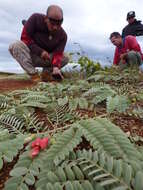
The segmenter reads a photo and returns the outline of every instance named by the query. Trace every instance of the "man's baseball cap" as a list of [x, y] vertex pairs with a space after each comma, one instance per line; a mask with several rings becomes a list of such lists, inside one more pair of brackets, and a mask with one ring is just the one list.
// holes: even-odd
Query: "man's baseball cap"
[[135, 16], [135, 11], [131, 11], [127, 13], [127, 20], [131, 18], [134, 18]]

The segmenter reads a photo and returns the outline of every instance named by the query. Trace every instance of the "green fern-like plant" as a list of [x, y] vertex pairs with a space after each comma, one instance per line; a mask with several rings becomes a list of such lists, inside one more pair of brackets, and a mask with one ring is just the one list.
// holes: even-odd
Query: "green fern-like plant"
[[1, 131], [3, 129], [8, 129], [9, 132], [16, 134], [22, 134], [26, 133], [30, 131], [38, 132], [43, 129], [42, 128], [44, 123], [44, 122], [39, 121], [38, 117], [36, 115], [28, 113], [26, 114], [27, 113], [21, 114], [23, 113], [15, 115], [14, 114], [7, 113], [0, 115], [0, 125], [1, 123], [0, 127]]
[[0, 143], [0, 170], [3, 166], [4, 162], [12, 162], [12, 161], [14, 158], [19, 153], [19, 149], [20, 151], [23, 147], [24, 141], [24, 136], [18, 136], [15, 138], [11, 139], [7, 139], [8, 134], [9, 135], [7, 131], [6, 132], [5, 134], [4, 133], [3, 131], [3, 134], [2, 133], [1, 131], [0, 136], [1, 138], [2, 136], [3, 135], [6, 135], [5, 136], [5, 137], [3, 136], [3, 142], [2, 140]]
[[23, 103], [19, 106], [24, 107], [28, 107], [41, 108], [45, 108], [48, 106], [46, 104], [38, 102], [33, 102], [35, 101], [32, 102], [31, 100], [30, 102], [24, 103]]
[[82, 139], [81, 140], [81, 135], [78, 130], [74, 128], [71, 128], [63, 132], [63, 134], [59, 136], [58, 137], [56, 140], [55, 144], [54, 144], [48, 149], [46, 154], [43, 160], [44, 160], [44, 163], [43, 168], [48, 167], [46, 166], [51, 167], [52, 165], [52, 163], [58, 164], [60, 160], [64, 160], [74, 148], [80, 143]]
[[107, 97], [112, 96], [117, 93], [112, 89], [111, 88], [109, 85], [105, 84], [101, 84], [100, 86], [100, 84], [90, 89], [81, 96], [88, 98], [87, 99], [91, 100], [91, 102], [95, 104], [95, 105], [107, 99]]
[[29, 185], [30, 186], [34, 185], [35, 181], [35, 177], [38, 176], [39, 172], [39, 168], [41, 164], [41, 160], [37, 156], [34, 160], [29, 157], [29, 152], [27, 151], [25, 151], [20, 157], [18, 161], [14, 167], [11, 171], [10, 174], [11, 178], [5, 183], [5, 188], [3, 189], [7, 190], [16, 189], [14, 190], [23, 189], [29, 189]]
[[131, 165], [127, 163], [120, 159], [118, 160], [112, 157], [108, 156], [103, 152], [93, 151], [90, 148], [87, 152], [87, 150], [77, 151], [75, 154], [74, 158], [69, 156], [63, 163], [58, 165], [54, 169], [50, 170], [46, 167], [42, 170], [38, 176], [38, 180], [36, 183], [36, 189], [44, 190], [45, 188], [52, 189], [59, 189], [63, 190], [63, 189], [67, 190], [71, 189], [76, 190], [92, 189], [101, 190], [127, 189], [128, 190], [142, 190], [143, 184], [140, 180], [143, 176], [143, 172], [139, 171], [135, 172], [134, 171]]
[[128, 109], [125, 114], [136, 118], [142, 119], [143, 117], [143, 111], [142, 107], [138, 106], [137, 107], [132, 109]]
[[143, 188], [143, 184], [140, 180], [139, 182], [141, 175], [143, 178], [143, 172], [138, 172], [138, 171], [134, 173], [132, 166], [128, 164], [122, 160], [117, 160], [112, 157], [107, 156], [105, 153], [94, 152], [90, 151], [80, 151], [77, 153], [79, 160], [78, 158], [78, 163], [81, 167], [84, 172], [84, 174], [88, 176], [91, 181], [95, 182], [96, 186], [97, 184], [97, 189], [100, 189], [102, 186], [103, 188], [112, 190], [115, 189], [130, 189], [128, 190], [136, 189], [140, 190]]
[[96, 82], [100, 81], [104, 79], [105, 75], [101, 74], [95, 74], [97, 75], [93, 75], [88, 78], [87, 81], [92, 82]]
[[0, 109], [1, 113], [3, 110], [7, 110], [8, 108], [12, 106], [12, 101], [13, 103], [14, 99], [5, 95], [0, 94]]
[[31, 95], [28, 94], [28, 95], [24, 97], [26, 98], [22, 98], [21, 103], [25, 103], [29, 102], [33, 101], [31, 102], [37, 101], [35, 102], [46, 103], [51, 102], [51, 99], [50, 98], [43, 95], [35, 94]]
[[75, 164], [75, 165], [66, 164], [64, 167], [56, 167], [58, 168], [54, 171], [49, 171], [45, 170], [39, 174], [38, 179], [38, 180], [36, 183], [36, 189], [40, 189], [43, 190], [47, 188], [48, 188], [52, 187], [50, 188], [54, 189], [58, 188], [60, 190], [66, 189], [67, 190], [72, 189], [74, 190], [79, 189], [84, 190], [85, 188], [88, 189], [93, 189], [93, 186], [89, 180], [85, 178], [83, 171], [81, 170], [79, 166]]
[[111, 113], [116, 110], [116, 111], [121, 112], [125, 112], [128, 108], [130, 104], [130, 101], [129, 100], [126, 96], [120, 95], [121, 96], [117, 95], [114, 97], [107, 97], [107, 112], [110, 113]]
[[0, 143], [2, 141], [9, 140], [10, 137], [11, 139], [11, 135], [7, 129], [0, 129]]
[[0, 128], [3, 129], [7, 129], [11, 132], [18, 134], [22, 134], [24, 131], [24, 124], [23, 120], [21, 120], [15, 116], [10, 114], [4, 114], [0, 115], [0, 124], [1, 124]]
[[115, 158], [121, 158], [128, 161], [129, 162], [131, 162], [131, 160], [135, 161], [138, 166], [136, 169], [139, 169], [141, 166], [142, 160], [143, 160], [141, 155], [139, 152], [129, 140], [125, 134], [121, 130], [121, 129], [116, 126], [106, 119], [97, 118], [96, 120], [91, 119], [87, 120], [83, 120], [79, 122], [79, 125], [77, 122], [77, 126], [81, 132], [85, 137], [90, 142], [93, 147], [93, 148], [98, 149], [103, 151], [104, 150], [107, 154], [112, 156]]
[[45, 121], [39, 121], [39, 119], [36, 114], [27, 114], [23, 115], [23, 118], [25, 123], [25, 127], [27, 132], [31, 130], [32, 131], [38, 133], [38, 132], [43, 130], [44, 122]]
[[75, 110], [79, 108], [80, 109], [88, 109], [89, 104], [87, 100], [85, 99], [87, 98], [81, 97], [79, 98], [70, 98], [69, 101], [69, 106], [71, 110]]
[[68, 103], [66, 103], [62, 105], [56, 105], [54, 109], [53, 107], [53, 113], [51, 113], [47, 114], [47, 118], [48, 116], [51, 120], [56, 122], [57, 123], [63, 122], [64, 121], [64, 117], [66, 113], [70, 113], [70, 109], [69, 108]]

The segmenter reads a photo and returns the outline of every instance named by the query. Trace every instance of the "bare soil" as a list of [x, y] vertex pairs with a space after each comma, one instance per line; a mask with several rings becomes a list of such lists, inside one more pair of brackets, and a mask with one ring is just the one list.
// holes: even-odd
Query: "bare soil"
[[34, 86], [35, 85], [37, 84], [35, 83], [30, 80], [25, 80], [25, 79], [23, 80], [19, 79], [21, 80], [15, 79], [0, 79], [0, 92], [3, 93], [1, 92], [6, 92], [15, 90], [29, 88]]

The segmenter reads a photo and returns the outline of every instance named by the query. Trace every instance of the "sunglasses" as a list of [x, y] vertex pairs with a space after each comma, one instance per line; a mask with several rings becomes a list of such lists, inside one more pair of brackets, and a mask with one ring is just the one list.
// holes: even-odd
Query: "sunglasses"
[[135, 17], [129, 17], [128, 16], [127, 21], [133, 18]]
[[52, 25], [56, 25], [59, 26], [62, 24], [63, 20], [63, 18], [59, 20], [54, 19], [50, 17], [48, 17], [49, 20]]

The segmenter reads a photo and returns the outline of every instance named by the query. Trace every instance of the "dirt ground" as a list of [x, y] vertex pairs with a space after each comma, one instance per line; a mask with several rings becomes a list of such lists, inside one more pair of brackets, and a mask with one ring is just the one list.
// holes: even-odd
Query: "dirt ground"
[[20, 80], [16, 79], [0, 79], [0, 91], [1, 93], [15, 90], [29, 88], [37, 84], [35, 83], [34, 83], [30, 80], [26, 79], [28, 80], [24, 79], [25, 80], [18, 79]]

